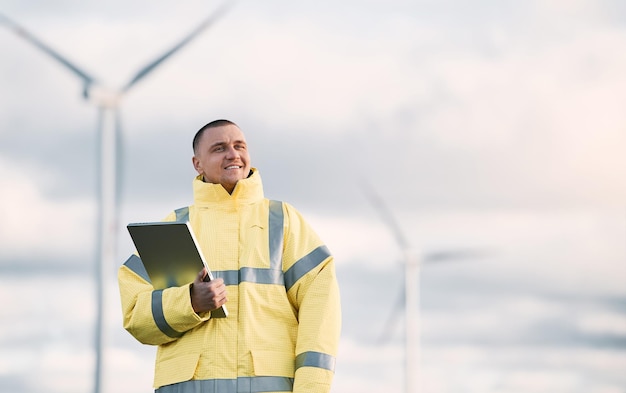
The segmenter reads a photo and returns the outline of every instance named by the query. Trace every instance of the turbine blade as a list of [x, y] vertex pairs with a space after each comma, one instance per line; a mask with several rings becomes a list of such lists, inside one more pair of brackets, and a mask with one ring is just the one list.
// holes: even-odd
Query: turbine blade
[[152, 71], [163, 62], [185, 46], [205, 29], [216, 21], [231, 7], [234, 2], [232, 0], [224, 3], [188, 35], [181, 40], [180, 42], [140, 70], [121, 91], [126, 92], [139, 81], [147, 76]]
[[90, 85], [96, 81], [96, 80], [84, 71], [47, 45], [25, 29], [12, 20], [0, 13], [0, 22], [4, 22], [10, 28], [18, 35], [38, 48], [56, 60], [83, 80], [85, 88], [84, 95], [86, 95]]
[[391, 229], [397, 243], [402, 251], [405, 251], [409, 248], [408, 243], [400, 227], [395, 218], [382, 199], [374, 190], [371, 186], [364, 182], [362, 182], [362, 188], [365, 194], [368, 198], [373, 206], [377, 209], [386, 225]]
[[400, 315], [404, 313], [405, 303], [405, 286], [403, 282], [397, 298], [393, 308], [391, 308], [391, 312], [388, 317], [381, 334], [376, 342], [379, 344], [383, 344], [389, 341], [393, 334], [393, 330], [398, 320]]

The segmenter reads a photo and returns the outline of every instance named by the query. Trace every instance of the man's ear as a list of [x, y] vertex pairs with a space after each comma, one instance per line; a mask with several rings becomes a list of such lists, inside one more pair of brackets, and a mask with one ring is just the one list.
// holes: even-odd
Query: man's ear
[[194, 155], [192, 158], [192, 163], [194, 167], [194, 168], [199, 174], [201, 173], [200, 166], [200, 162]]

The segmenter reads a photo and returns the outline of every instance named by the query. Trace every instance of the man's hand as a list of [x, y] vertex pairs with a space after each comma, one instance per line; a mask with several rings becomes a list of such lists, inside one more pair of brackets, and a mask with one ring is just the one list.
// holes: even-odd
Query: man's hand
[[225, 285], [222, 278], [217, 278], [208, 282], [203, 281], [208, 272], [203, 268], [199, 273], [193, 283], [190, 291], [193, 310], [197, 313], [205, 312], [214, 310], [224, 305], [227, 301], [227, 294]]

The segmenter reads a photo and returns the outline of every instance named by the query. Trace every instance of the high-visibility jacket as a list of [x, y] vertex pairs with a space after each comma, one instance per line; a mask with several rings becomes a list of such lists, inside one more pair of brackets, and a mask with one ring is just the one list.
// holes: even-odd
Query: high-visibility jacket
[[193, 182], [194, 204], [170, 214], [164, 221], [189, 220], [202, 251], [214, 276], [223, 278], [227, 287], [228, 301], [226, 305], [229, 315], [225, 318], [211, 318], [211, 312], [197, 314], [192, 310], [189, 285], [158, 290], [153, 288], [138, 255], [133, 255], [119, 268], [118, 277], [125, 329], [143, 344], [158, 345], [155, 367], [154, 386], [159, 393], [207, 392], [216, 393], [267, 392], [328, 393], [333, 377], [341, 324], [340, 300], [333, 256], [296, 209], [287, 203], [272, 201], [264, 198], [260, 175], [255, 168], [251, 176], [238, 182], [231, 195], [219, 184], [204, 183], [199, 176]]

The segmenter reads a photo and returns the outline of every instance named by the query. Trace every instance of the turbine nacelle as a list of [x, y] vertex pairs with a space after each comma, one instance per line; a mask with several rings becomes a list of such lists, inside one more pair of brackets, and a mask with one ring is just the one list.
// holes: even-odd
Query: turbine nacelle
[[90, 85], [86, 85], [83, 95], [88, 101], [94, 104], [98, 107], [108, 109], [114, 109], [118, 107], [121, 101], [123, 94], [118, 90], [112, 89], [108, 87], [96, 84], [92, 84]]

